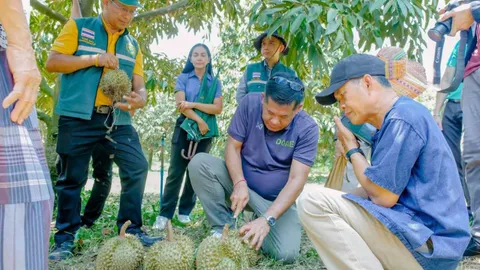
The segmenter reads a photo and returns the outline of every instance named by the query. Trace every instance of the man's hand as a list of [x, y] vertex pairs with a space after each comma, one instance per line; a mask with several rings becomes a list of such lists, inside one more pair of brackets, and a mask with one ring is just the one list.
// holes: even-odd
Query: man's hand
[[444, 21], [452, 17], [452, 26], [449, 35], [454, 37], [456, 33], [461, 30], [468, 30], [474, 22], [474, 19], [471, 12], [471, 6], [468, 2], [467, 4], [463, 4], [456, 8], [450, 11], [445, 12], [445, 10], [441, 10], [439, 14], [444, 14], [440, 17], [439, 21]]
[[37, 66], [36, 61], [31, 48], [26, 49], [14, 44], [9, 44], [7, 51], [7, 57], [11, 72], [13, 73], [14, 85], [12, 92], [4, 99], [2, 104], [5, 109], [16, 102], [13, 110], [11, 114], [11, 121], [12, 121], [18, 124], [22, 124], [32, 111], [36, 101], [39, 87], [41, 80], [41, 76]]
[[337, 134], [338, 140], [341, 144], [343, 147], [343, 153], [345, 153], [354, 148], [358, 148], [360, 146], [359, 145], [356, 138], [353, 133], [344, 126], [339, 117], [335, 116], [334, 119], [335, 123], [337, 127]]
[[442, 122], [442, 118], [441, 115], [437, 114], [435, 116], [434, 114], [434, 119], [437, 125], [439, 126], [440, 130], [443, 130]]
[[114, 54], [110, 53], [104, 53], [99, 55], [98, 64], [99, 67], [103, 67], [111, 69], [118, 69], [119, 67], [119, 61], [117, 57]]
[[242, 181], [235, 184], [237, 185], [234, 185], [234, 189], [230, 197], [231, 203], [231, 208], [233, 212], [234, 210], [234, 218], [237, 218], [238, 216], [243, 210], [247, 204], [249, 200], [249, 192], [247, 183], [243, 180], [240, 180]]
[[116, 103], [115, 106], [123, 111], [129, 111], [132, 115], [132, 109], [133, 111], [140, 108], [141, 108], [145, 106], [146, 102], [139, 94], [135, 92], [131, 92], [130, 97], [126, 96], [122, 97], [127, 101], [127, 103], [123, 103], [119, 102]]
[[335, 144], [335, 159], [336, 159], [341, 156], [345, 156], [345, 151], [343, 147], [341, 142], [338, 139]]
[[239, 231], [240, 235], [244, 235], [242, 239], [243, 241], [248, 243], [252, 248], [254, 247], [258, 251], [261, 247], [265, 238], [270, 231], [270, 227], [267, 222], [266, 218], [261, 217], [254, 220], [243, 226]]

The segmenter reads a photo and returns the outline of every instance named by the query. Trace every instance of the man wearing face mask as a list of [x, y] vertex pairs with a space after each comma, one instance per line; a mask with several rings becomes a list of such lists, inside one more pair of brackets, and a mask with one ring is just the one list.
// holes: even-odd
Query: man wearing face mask
[[249, 244], [258, 250], [262, 248], [264, 252], [276, 259], [291, 263], [298, 255], [300, 249], [301, 229], [296, 210], [295, 200], [302, 190], [316, 157], [319, 130], [317, 124], [302, 108], [304, 93], [303, 83], [296, 77], [287, 73], [279, 72], [269, 79], [264, 93], [253, 93], [245, 96], [235, 113], [228, 130], [228, 139], [225, 151], [225, 161], [204, 153], [197, 154], [191, 161], [188, 167], [193, 188], [203, 207], [208, 220], [214, 231], [214, 235], [220, 235], [224, 224], [236, 225], [236, 217], [245, 209], [254, 213], [255, 219], [240, 228], [240, 233]]
[[279, 35], [276, 31], [269, 37], [266, 31], [257, 37], [254, 42], [254, 48], [263, 55], [264, 60], [260, 62], [247, 65], [246, 69], [237, 88], [236, 99], [238, 105], [245, 95], [251, 92], [262, 92], [265, 90], [265, 86], [268, 80], [277, 72], [285, 72], [295, 76], [295, 71], [287, 67], [280, 62], [280, 55], [288, 55], [288, 50], [287, 43], [284, 38]]
[[[141, 207], [148, 168], [148, 164], [142, 151], [137, 133], [131, 124], [131, 112], [145, 106], [147, 97], [143, 76], [143, 60], [139, 45], [126, 28], [132, 20], [140, 3], [136, 0], [102, 0], [103, 13], [97, 17], [69, 20], [55, 41], [46, 64], [47, 71], [63, 73], [59, 98], [55, 111], [59, 116], [59, 130], [57, 142], [57, 152], [60, 157], [60, 171], [56, 187], [58, 198], [58, 210], [56, 222], [55, 249], [50, 255], [50, 260], [62, 260], [72, 255], [75, 234], [81, 225], [80, 209], [81, 203], [80, 193], [86, 182], [90, 157], [96, 145], [102, 145], [118, 166], [122, 185], [122, 190], [117, 225], [119, 229], [129, 219], [132, 223], [126, 231], [137, 236], [144, 245], [148, 246], [162, 239], [157, 237], [150, 237], [141, 231], [142, 219]], [[132, 81], [133, 89], [130, 95], [124, 97], [125, 101], [114, 104], [98, 87], [100, 80], [104, 73], [111, 69], [120, 69], [126, 72]]]

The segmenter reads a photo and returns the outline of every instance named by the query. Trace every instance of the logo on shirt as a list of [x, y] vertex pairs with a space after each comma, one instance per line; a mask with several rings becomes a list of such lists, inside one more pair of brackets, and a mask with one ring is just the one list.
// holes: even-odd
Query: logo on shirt
[[81, 32], [81, 37], [84, 37], [90, 39], [95, 39], [95, 33], [94, 31], [84, 27], [82, 27]]
[[264, 126], [263, 123], [257, 123], [256, 127], [257, 129], [262, 130]]
[[279, 139], [277, 139], [276, 142], [277, 145], [280, 145], [285, 147], [292, 148], [295, 146], [295, 141], [292, 140], [290, 141]]

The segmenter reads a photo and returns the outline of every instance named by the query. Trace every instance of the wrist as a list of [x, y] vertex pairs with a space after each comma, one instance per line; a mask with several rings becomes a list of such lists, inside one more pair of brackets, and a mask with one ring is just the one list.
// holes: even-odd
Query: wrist
[[241, 179], [239, 180], [238, 180], [233, 183], [233, 187], [235, 188], [237, 186], [246, 185], [246, 181], [245, 179]]
[[364, 156], [365, 158], [365, 155], [363, 151], [359, 148], [353, 148], [349, 150], [346, 154], [346, 158], [347, 158], [349, 162], [351, 162], [351, 158], [353, 155], [358, 153]]

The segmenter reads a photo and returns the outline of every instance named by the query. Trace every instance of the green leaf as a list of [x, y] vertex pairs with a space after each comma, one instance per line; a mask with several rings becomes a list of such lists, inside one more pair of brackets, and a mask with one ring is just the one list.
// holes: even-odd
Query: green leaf
[[403, 2], [402, 0], [397, 0], [397, 4], [400, 9], [403, 16], [406, 17], [407, 17], [408, 13], [407, 8]]
[[378, 9], [384, 4], [386, 0], [376, 0], [371, 6], [370, 4], [370, 9], [369, 7], [370, 12], [374, 12], [373, 11]]
[[330, 8], [327, 14], [327, 22], [329, 22], [329, 23], [334, 20], [338, 13], [338, 10], [331, 8]]
[[316, 24], [315, 28], [314, 37], [314, 42], [317, 43], [320, 39], [322, 35], [324, 30], [322, 26], [320, 24]]
[[295, 33], [298, 29], [305, 18], [305, 15], [303, 14], [299, 14], [299, 15], [294, 21], [291, 25], [290, 30], [293, 33]]
[[340, 25], [338, 21], [332, 21], [334, 22], [329, 22], [327, 26], [327, 28], [325, 34], [326, 35], [328, 35], [334, 32], [338, 29], [339, 25]]
[[322, 11], [322, 7], [318, 5], [312, 5], [309, 10], [309, 14], [307, 18], [307, 23], [309, 23], [313, 21], [318, 20], [318, 18], [320, 14]]

